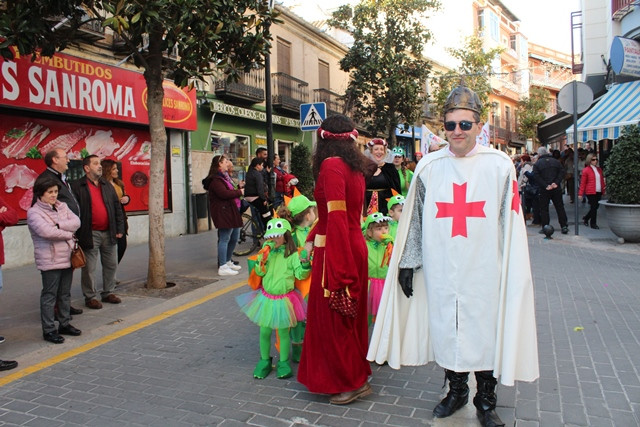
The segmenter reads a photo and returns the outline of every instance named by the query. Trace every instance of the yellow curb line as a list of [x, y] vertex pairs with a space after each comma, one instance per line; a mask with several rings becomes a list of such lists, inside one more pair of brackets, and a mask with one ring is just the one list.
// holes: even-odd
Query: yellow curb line
[[5, 377], [0, 378], [0, 386], [6, 385], [14, 381], [87, 351], [151, 325], [213, 299], [246, 285], [246, 282], [239, 282], [217, 291], [199, 299], [167, 311], [121, 330], [100, 338], [76, 348], [63, 353], [31, 366], [25, 368]]

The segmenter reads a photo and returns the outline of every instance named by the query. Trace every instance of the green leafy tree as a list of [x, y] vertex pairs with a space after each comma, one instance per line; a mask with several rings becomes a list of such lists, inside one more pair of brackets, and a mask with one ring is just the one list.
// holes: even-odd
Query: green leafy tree
[[351, 79], [346, 92], [346, 111], [357, 123], [361, 123], [370, 133], [387, 135], [390, 140], [395, 141], [395, 128], [400, 123], [414, 123], [420, 118], [424, 101], [423, 90], [430, 71], [430, 64], [421, 57], [426, 43], [431, 39], [431, 32], [423, 24], [428, 13], [437, 10], [440, 4], [438, 0], [361, 0], [356, 6], [344, 5], [334, 12], [329, 22], [331, 26], [347, 31], [354, 38], [354, 43], [340, 63], [341, 69], [350, 72]]
[[297, 186], [298, 190], [303, 194], [312, 199], [313, 195], [314, 182], [311, 164], [311, 153], [307, 146], [299, 144], [292, 148], [291, 155], [290, 172], [298, 178], [299, 182]]
[[625, 127], [619, 139], [617, 140], [605, 162], [604, 173], [606, 180], [606, 191], [609, 197], [609, 202], [619, 204], [640, 205], [640, 126], [635, 125]]
[[488, 104], [489, 94], [491, 89], [490, 82], [490, 77], [493, 72], [492, 67], [492, 63], [500, 54], [505, 48], [493, 48], [486, 50], [483, 47], [483, 41], [478, 35], [473, 35], [465, 38], [464, 47], [458, 48], [451, 48], [447, 49], [452, 56], [460, 61], [460, 66], [453, 71], [436, 75], [434, 87], [433, 99], [437, 113], [441, 115], [446, 98], [453, 89], [462, 83], [477, 93], [483, 105], [483, 108], [481, 116], [485, 118], [490, 108]]
[[518, 132], [535, 142], [537, 133], [537, 124], [545, 119], [545, 113], [550, 101], [550, 94], [548, 90], [538, 87], [531, 87], [529, 97], [525, 97], [520, 100], [517, 107], [518, 127]]
[[[102, 0], [83, 1], [77, 0], [0, 0], [0, 40], [0, 53], [7, 59], [13, 59], [12, 46], [16, 46], [21, 54], [37, 54], [51, 56], [77, 41], [77, 28], [91, 20], [99, 21], [102, 26], [110, 28], [123, 40], [129, 55], [137, 66], [143, 68], [148, 94], [148, 110], [150, 134], [152, 145], [150, 167], [149, 202], [149, 259], [147, 287], [162, 288], [166, 286], [166, 276], [164, 252], [164, 205], [163, 192], [167, 137], [162, 114], [163, 89], [162, 82], [165, 77], [170, 77], [181, 87], [187, 86], [191, 78], [200, 78], [220, 70], [236, 79], [241, 71], [247, 71], [261, 61], [270, 46], [270, 37], [265, 27], [271, 16], [267, 0], [148, 0], [144, 1]], [[178, 58], [175, 62], [165, 61], [162, 56], [173, 48], [177, 48]]]

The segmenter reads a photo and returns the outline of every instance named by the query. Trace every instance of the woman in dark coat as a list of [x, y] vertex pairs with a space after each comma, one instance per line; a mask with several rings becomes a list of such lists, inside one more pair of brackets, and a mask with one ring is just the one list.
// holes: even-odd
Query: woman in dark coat
[[251, 162], [245, 178], [246, 185], [244, 195], [245, 200], [247, 201], [256, 208], [261, 218], [263, 225], [263, 230], [266, 230], [266, 225], [272, 216], [268, 203], [267, 194], [267, 187], [264, 178], [263, 170], [265, 165], [265, 161], [257, 156]]
[[364, 217], [376, 211], [387, 215], [387, 199], [393, 196], [392, 189], [398, 193], [402, 193], [399, 174], [394, 165], [389, 161], [387, 145], [386, 141], [380, 138], [375, 138], [367, 143], [368, 150], [365, 154], [375, 162], [377, 168], [371, 177], [366, 181], [365, 206]]
[[239, 232], [242, 225], [242, 219], [239, 211], [240, 199], [244, 192], [243, 188], [236, 189], [227, 173], [229, 161], [224, 155], [215, 155], [212, 160], [208, 176], [202, 182], [209, 195], [211, 217], [215, 226], [218, 230], [218, 275], [237, 275], [241, 267], [230, 260], [239, 237]]

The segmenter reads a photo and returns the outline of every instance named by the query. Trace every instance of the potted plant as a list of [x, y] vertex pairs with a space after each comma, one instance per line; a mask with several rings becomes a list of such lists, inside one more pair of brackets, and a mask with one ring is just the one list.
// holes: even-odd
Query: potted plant
[[604, 174], [606, 181], [606, 192], [609, 200], [599, 202], [605, 207], [607, 215], [607, 221], [612, 232], [620, 238], [621, 243], [625, 241], [632, 242], [640, 242], [640, 127], [635, 125], [625, 127], [620, 137], [617, 141], [605, 163]]

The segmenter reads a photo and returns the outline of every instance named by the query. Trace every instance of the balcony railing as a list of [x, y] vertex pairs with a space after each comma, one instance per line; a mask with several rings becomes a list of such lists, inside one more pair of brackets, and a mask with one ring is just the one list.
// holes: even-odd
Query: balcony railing
[[622, 18], [633, 10], [633, 6], [637, 4], [637, 0], [612, 0], [612, 8], [611, 6], [612, 14], [612, 19], [619, 22]]
[[345, 101], [344, 97], [338, 94], [327, 89], [319, 88], [321, 89], [313, 89], [314, 97], [313, 102], [323, 102], [326, 104], [327, 112], [327, 116], [334, 114], [344, 114]]
[[293, 77], [285, 73], [278, 72], [272, 74], [272, 104], [274, 108], [291, 113], [298, 113], [300, 105], [309, 102], [309, 84], [299, 79]]
[[215, 80], [214, 92], [216, 96], [222, 99], [233, 101], [241, 103], [252, 104], [264, 101], [265, 97], [264, 84], [264, 69], [256, 69], [243, 74], [238, 82], [227, 81], [225, 77], [221, 76]]

